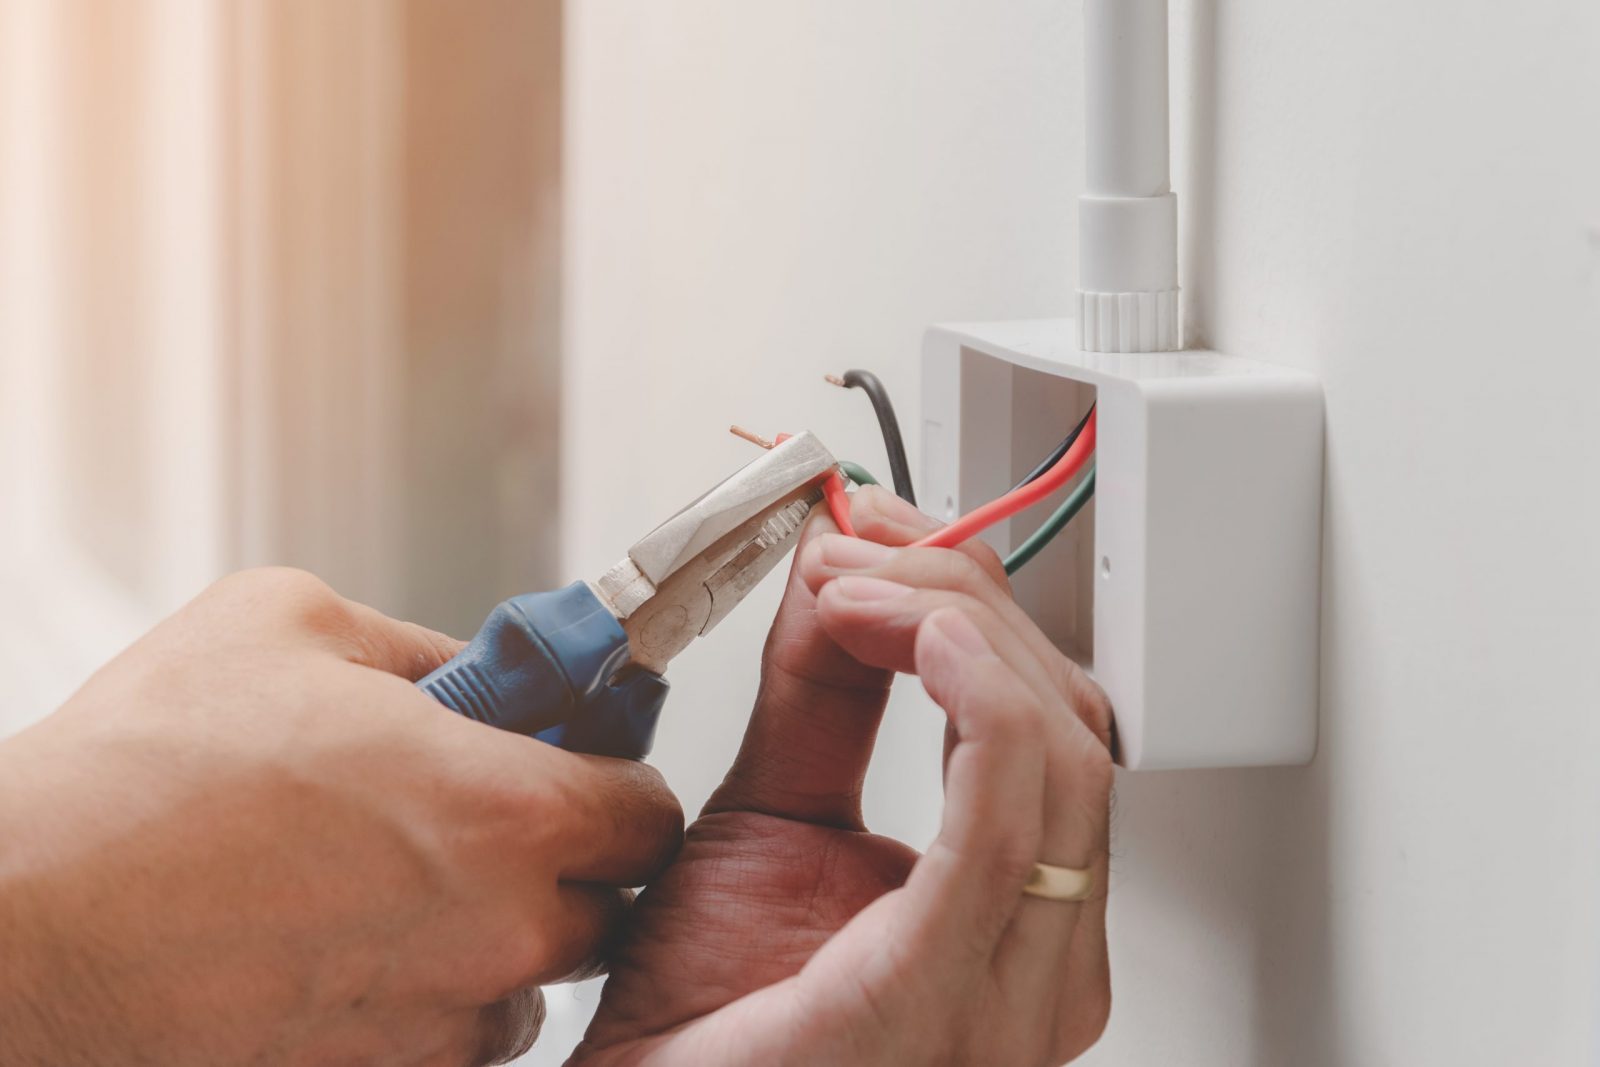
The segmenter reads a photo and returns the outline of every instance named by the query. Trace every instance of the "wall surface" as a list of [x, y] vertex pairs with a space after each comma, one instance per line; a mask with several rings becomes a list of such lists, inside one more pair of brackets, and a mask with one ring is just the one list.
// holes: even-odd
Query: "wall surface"
[[552, 581], [558, 406], [561, 0], [473, 0], [469, 3], [293, 0], [127, 0], [0, 0], [0, 471], [0, 668], [12, 682], [0, 707], [0, 738], [49, 711], [133, 637], [230, 569], [269, 562], [312, 568], [346, 594], [441, 628], [469, 632], [504, 591]]
[[[1174, 145], [1190, 335], [1223, 351], [1310, 368], [1326, 381], [1328, 414], [1322, 746], [1310, 769], [1123, 776], [1119, 784], [1112, 922], [1116, 1007], [1107, 1037], [1087, 1062], [1123, 1065], [1600, 1064], [1600, 671], [1596, 416], [1600, 416], [1600, 10], [1590, 1], [1297, 4], [1174, 0]], [[1074, 196], [1081, 185], [1078, 3], [925, 3], [702, 0], [655, 5], [589, 0], [568, 7], [569, 237], [564, 521], [569, 567], [589, 573], [745, 452], [722, 427], [814, 428], [841, 453], [882, 466], [864, 399], [822, 386], [823, 371], [869, 365], [890, 382], [915, 428], [919, 331], [930, 321], [1064, 314], [1074, 285]], [[682, 659], [658, 756], [691, 807], [702, 799], [732, 755], [753, 690], [767, 591], [740, 619]], [[900, 687], [868, 796], [875, 826], [925, 843], [936, 819], [938, 724], [913, 684]], [[576, 1028], [592, 989], [556, 1012], [555, 1027]]]

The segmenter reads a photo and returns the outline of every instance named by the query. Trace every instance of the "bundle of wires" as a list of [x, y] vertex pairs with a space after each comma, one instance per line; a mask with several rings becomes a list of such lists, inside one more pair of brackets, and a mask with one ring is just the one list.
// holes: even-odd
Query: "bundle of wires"
[[[1085, 506], [1095, 491], [1096, 410], [1093, 404], [1077, 425], [1033, 470], [1005, 494], [914, 543], [916, 547], [953, 547], [1043, 500], [1082, 476], [1075, 487], [1045, 522], [1004, 560], [1007, 574], [1015, 573], [1057, 536]], [[862, 388], [871, 399], [885, 442], [897, 495], [915, 505], [904, 444], [887, 390], [876, 376], [867, 371], [853, 370], [829, 381], [844, 387]], [[834, 474], [824, 486], [830, 512], [841, 531], [854, 537], [855, 532], [849, 520], [849, 506], [840, 475]], [[844, 461], [839, 466], [855, 484], [879, 484], [861, 465]]]

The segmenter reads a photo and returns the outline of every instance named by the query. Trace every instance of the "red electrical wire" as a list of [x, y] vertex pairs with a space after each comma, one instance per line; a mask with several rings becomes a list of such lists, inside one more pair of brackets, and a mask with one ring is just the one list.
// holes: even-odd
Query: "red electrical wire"
[[946, 526], [915, 542], [912, 547], [953, 547], [1044, 499], [1068, 483], [1080, 471], [1095, 449], [1097, 425], [1097, 414], [1092, 413], [1083, 430], [1066, 454], [1037, 479], [977, 508]]
[[850, 506], [849, 499], [844, 487], [842, 477], [838, 470], [833, 470], [823, 484], [823, 490], [830, 513], [835, 523], [843, 534], [853, 537], [858, 536], [849, 518]]
[[[1065, 454], [1040, 477], [977, 508], [946, 526], [913, 543], [912, 547], [954, 547], [1046, 498], [1070, 482], [1082, 469], [1095, 450], [1097, 434], [1097, 413], [1092, 411], [1082, 431]], [[835, 469], [823, 483], [825, 498], [836, 525], [846, 535], [857, 536], [849, 518], [849, 498], [845, 491], [841, 474]], [[781, 434], [775, 440], [779, 444], [791, 435]]]

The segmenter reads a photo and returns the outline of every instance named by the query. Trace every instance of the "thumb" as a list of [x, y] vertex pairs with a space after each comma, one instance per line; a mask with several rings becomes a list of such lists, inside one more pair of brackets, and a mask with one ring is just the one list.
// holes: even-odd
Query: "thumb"
[[[815, 594], [810, 579], [817, 568], [814, 545], [818, 535], [838, 531], [820, 508], [798, 545], [784, 597], [764, 650], [761, 687], [741, 748], [726, 778], [707, 805], [705, 811], [755, 811], [796, 820], [855, 829], [862, 826], [859, 798], [893, 673], [860, 663], [829, 637], [817, 619]], [[851, 496], [851, 521], [863, 537], [890, 545], [906, 545], [939, 526], [937, 522], [883, 490], [869, 486]]]

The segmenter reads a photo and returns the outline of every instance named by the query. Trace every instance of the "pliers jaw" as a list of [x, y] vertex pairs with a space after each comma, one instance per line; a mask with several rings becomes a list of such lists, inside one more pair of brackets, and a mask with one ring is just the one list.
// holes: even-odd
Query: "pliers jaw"
[[789, 551], [812, 508], [822, 499], [822, 483], [838, 467], [835, 459], [809, 431], [786, 439], [708, 492], [633, 545], [626, 558], [605, 572], [593, 586], [598, 597], [618, 617], [628, 637], [630, 664], [657, 674], [663, 673], [673, 657], [720, 622]]

